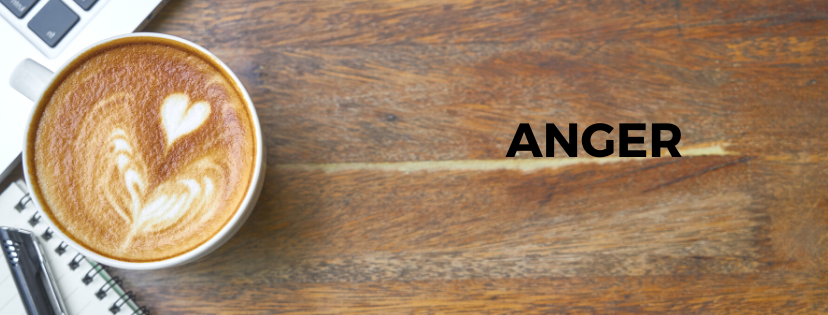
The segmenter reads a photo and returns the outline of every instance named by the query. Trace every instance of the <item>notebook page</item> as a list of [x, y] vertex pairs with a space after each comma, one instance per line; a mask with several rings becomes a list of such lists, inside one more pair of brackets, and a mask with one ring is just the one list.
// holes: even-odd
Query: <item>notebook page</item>
[[[56, 280], [58, 289], [61, 295], [68, 314], [114, 315], [110, 308], [115, 304], [121, 307], [115, 315], [131, 314], [138, 309], [134, 302], [130, 300], [124, 303], [121, 296], [125, 292], [118, 286], [108, 289], [105, 296], [100, 300], [95, 294], [102, 288], [106, 289], [110, 287], [111, 279], [106, 272], [98, 272], [101, 266], [85, 258], [61, 240], [55, 235], [49, 236], [51, 230], [39, 219], [42, 215], [31, 202], [27, 203], [25, 208], [20, 212], [13, 207], [24, 197], [25, 193], [15, 185], [11, 185], [0, 196], [0, 224], [32, 231], [38, 238], [51, 271]], [[84, 283], [83, 279], [88, 275], [92, 278], [88, 283]], [[17, 291], [12, 278], [12, 288]], [[6, 314], [5, 311], [0, 310], [0, 314]]]

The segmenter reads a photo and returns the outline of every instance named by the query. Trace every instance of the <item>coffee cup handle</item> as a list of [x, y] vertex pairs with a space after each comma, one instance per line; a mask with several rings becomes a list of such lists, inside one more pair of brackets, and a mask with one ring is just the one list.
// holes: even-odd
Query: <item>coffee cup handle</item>
[[33, 101], [38, 100], [55, 74], [40, 64], [30, 59], [25, 59], [16, 66], [11, 75], [10, 84], [14, 89], [21, 93], [29, 99]]

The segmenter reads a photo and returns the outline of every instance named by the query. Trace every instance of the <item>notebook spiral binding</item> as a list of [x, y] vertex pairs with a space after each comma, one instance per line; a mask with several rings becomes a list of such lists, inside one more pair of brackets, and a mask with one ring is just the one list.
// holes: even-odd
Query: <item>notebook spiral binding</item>
[[112, 306], [109, 310], [114, 314], [120, 311], [120, 308], [126, 303], [134, 297], [133, 291], [129, 291], [124, 294], [119, 296], [118, 300], [115, 301]]
[[[115, 276], [108, 279], [95, 294], [98, 299], [103, 300], [111, 290], [119, 297], [108, 310], [113, 314], [118, 314], [124, 306], [131, 302], [135, 306], [133, 312], [129, 315], [150, 315], [150, 310], [143, 306], [138, 306], [135, 300], [135, 296], [132, 291], [123, 291], [122, 288], [120, 294], [115, 287], [121, 287], [122, 281], [119, 277]], [[108, 271], [109, 267], [93, 261], [79, 253], [69, 262], [68, 266], [71, 270], [75, 270], [80, 267], [80, 262], [86, 259], [92, 267], [85, 274], [81, 281], [83, 284], [88, 285], [99, 275], [103, 276], [104, 272]], [[26, 193], [18, 202], [14, 208], [20, 213], [25, 210], [27, 205], [33, 202], [30, 193]], [[42, 217], [40, 212], [36, 212], [27, 222], [33, 227], [39, 224]], [[60, 255], [66, 252], [68, 244], [61, 240], [59, 245], [53, 250]], [[48, 241], [53, 238], [53, 231], [48, 228], [41, 236], [44, 240]]]
[[91, 267], [89, 271], [87, 271], [87, 272], [82, 280], [83, 283], [87, 285], [91, 283], [94, 279], [95, 276], [99, 274], [104, 270], [108, 271], [109, 267], [99, 264]]
[[18, 212], [22, 212], [25, 208], [27, 204], [32, 202], [32, 199], [29, 194], [30, 193], [26, 193], [21, 199], [14, 207]]
[[108, 291], [114, 287], [116, 285], [121, 285], [122, 281], [118, 276], [112, 278], [102, 285], [102, 286], [95, 294], [97, 298], [102, 300], [102, 299], [106, 297]]

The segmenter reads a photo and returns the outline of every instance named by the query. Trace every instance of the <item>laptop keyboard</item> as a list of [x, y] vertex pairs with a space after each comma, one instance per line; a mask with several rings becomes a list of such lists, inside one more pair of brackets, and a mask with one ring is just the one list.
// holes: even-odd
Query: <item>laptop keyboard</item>
[[0, 4], [1, 3], [8, 9], [18, 18], [23, 18], [28, 12], [37, 2], [37, 0], [0, 0]]
[[54, 47], [74, 25], [78, 22], [79, 18], [77, 14], [72, 11], [69, 7], [62, 2], [57, 0], [50, 0], [30, 21], [27, 26], [50, 47]]
[[94, 17], [109, 1], [105, 0], [0, 0], [0, 15], [5, 19], [45, 55], [50, 59], [58, 56], [74, 38]]
[[82, 8], [86, 11], [89, 11], [92, 7], [97, 1], [98, 0], [74, 0], [75, 4], [76, 3]]

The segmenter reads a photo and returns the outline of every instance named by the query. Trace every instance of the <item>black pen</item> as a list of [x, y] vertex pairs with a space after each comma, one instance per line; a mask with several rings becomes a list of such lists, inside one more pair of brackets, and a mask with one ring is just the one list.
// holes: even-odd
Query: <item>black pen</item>
[[32, 232], [8, 227], [0, 227], [0, 241], [2, 239], [3, 251], [11, 270], [24, 305], [29, 315], [66, 315], [65, 309], [54, 281], [37, 239]]

